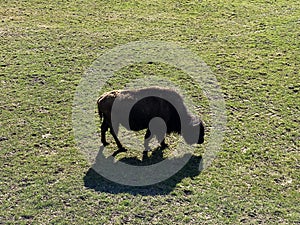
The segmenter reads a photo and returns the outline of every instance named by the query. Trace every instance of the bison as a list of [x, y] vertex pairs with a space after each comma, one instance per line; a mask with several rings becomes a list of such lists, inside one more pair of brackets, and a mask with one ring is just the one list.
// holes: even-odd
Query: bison
[[109, 129], [119, 149], [118, 151], [126, 151], [117, 137], [119, 124], [123, 125], [126, 129], [136, 131], [147, 129], [146, 132], [144, 142], [145, 152], [149, 151], [149, 140], [155, 135], [160, 143], [162, 149], [166, 147], [165, 138], [166, 134], [175, 133], [182, 135], [187, 144], [200, 144], [204, 142], [204, 127], [202, 122], [194, 116], [189, 113], [184, 105], [182, 97], [174, 90], [166, 88], [155, 87], [151, 87], [147, 88], [132, 90], [116, 90], [105, 93], [97, 100], [99, 117], [101, 121], [103, 117], [103, 121], [101, 127], [101, 141], [105, 147], [109, 144], [106, 140], [105, 134], [109, 127]]

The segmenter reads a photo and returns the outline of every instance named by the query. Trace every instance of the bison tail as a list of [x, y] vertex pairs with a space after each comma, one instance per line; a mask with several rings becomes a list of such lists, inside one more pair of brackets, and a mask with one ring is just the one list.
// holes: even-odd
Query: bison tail
[[98, 112], [100, 119], [101, 122], [103, 117], [103, 112], [101, 111], [100, 104], [100, 98], [97, 102], [98, 108]]
[[102, 121], [103, 115], [103, 113], [101, 112], [99, 112], [100, 121]]
[[101, 111], [99, 105], [98, 108], [98, 112], [100, 119], [101, 122], [103, 117], [103, 112]]

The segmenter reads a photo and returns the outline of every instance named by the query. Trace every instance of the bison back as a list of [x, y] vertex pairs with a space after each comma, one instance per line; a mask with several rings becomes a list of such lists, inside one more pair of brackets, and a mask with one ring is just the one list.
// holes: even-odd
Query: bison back
[[167, 133], [175, 132], [180, 134], [180, 118], [178, 113], [174, 106], [168, 101], [158, 97], [152, 96], [141, 99], [137, 102], [132, 108], [129, 115], [129, 124], [131, 130], [137, 131], [148, 128], [148, 126], [151, 120], [156, 117], [160, 117], [166, 123], [167, 129]]

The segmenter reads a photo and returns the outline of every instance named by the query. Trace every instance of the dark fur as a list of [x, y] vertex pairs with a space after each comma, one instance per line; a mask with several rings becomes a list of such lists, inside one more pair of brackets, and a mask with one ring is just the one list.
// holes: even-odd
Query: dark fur
[[[104, 118], [101, 127], [101, 140], [103, 145], [107, 145], [105, 134], [108, 129], [109, 128], [119, 148], [120, 149], [124, 149], [117, 137], [119, 123], [121, 124], [127, 129], [137, 131], [147, 129], [145, 136], [145, 150], [149, 150], [148, 144], [150, 139], [155, 135], [161, 138], [161, 147], [167, 147], [164, 141], [165, 133], [161, 134], [156, 133], [152, 135], [149, 129], [149, 123], [153, 118], [158, 117], [164, 120], [166, 127], [166, 133], [169, 134], [173, 132], [182, 135], [185, 140], [188, 144], [193, 144], [190, 139], [189, 135], [181, 134], [182, 127], [181, 124], [184, 124], [192, 131], [199, 132], [199, 137], [196, 143], [201, 144], [204, 140], [204, 128], [202, 122], [198, 120], [193, 116], [189, 114], [183, 103], [182, 97], [176, 92], [170, 89], [166, 89], [156, 87], [148, 88], [135, 90], [113, 91], [104, 94], [97, 100], [98, 108], [98, 112], [101, 119]], [[127, 120], [128, 118], [123, 118], [124, 111], [132, 103], [132, 107], [129, 113], [129, 118], [129, 123], [123, 122]], [[117, 98], [118, 104], [113, 105], [113, 104]], [[117, 108], [113, 108], [114, 115], [112, 115], [112, 106]], [[166, 99], [171, 99], [173, 104], [172, 104]], [[141, 96], [148, 96], [142, 99]], [[179, 116], [178, 109], [181, 113]], [[173, 106], [174, 103], [177, 106]]]

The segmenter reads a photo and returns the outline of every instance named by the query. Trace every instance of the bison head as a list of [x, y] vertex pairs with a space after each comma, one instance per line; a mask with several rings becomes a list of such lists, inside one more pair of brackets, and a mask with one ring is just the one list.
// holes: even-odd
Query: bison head
[[196, 121], [198, 122], [192, 122], [186, 126], [185, 131], [182, 135], [185, 140], [187, 144], [202, 144], [204, 141], [204, 126], [202, 122], [200, 121]]

